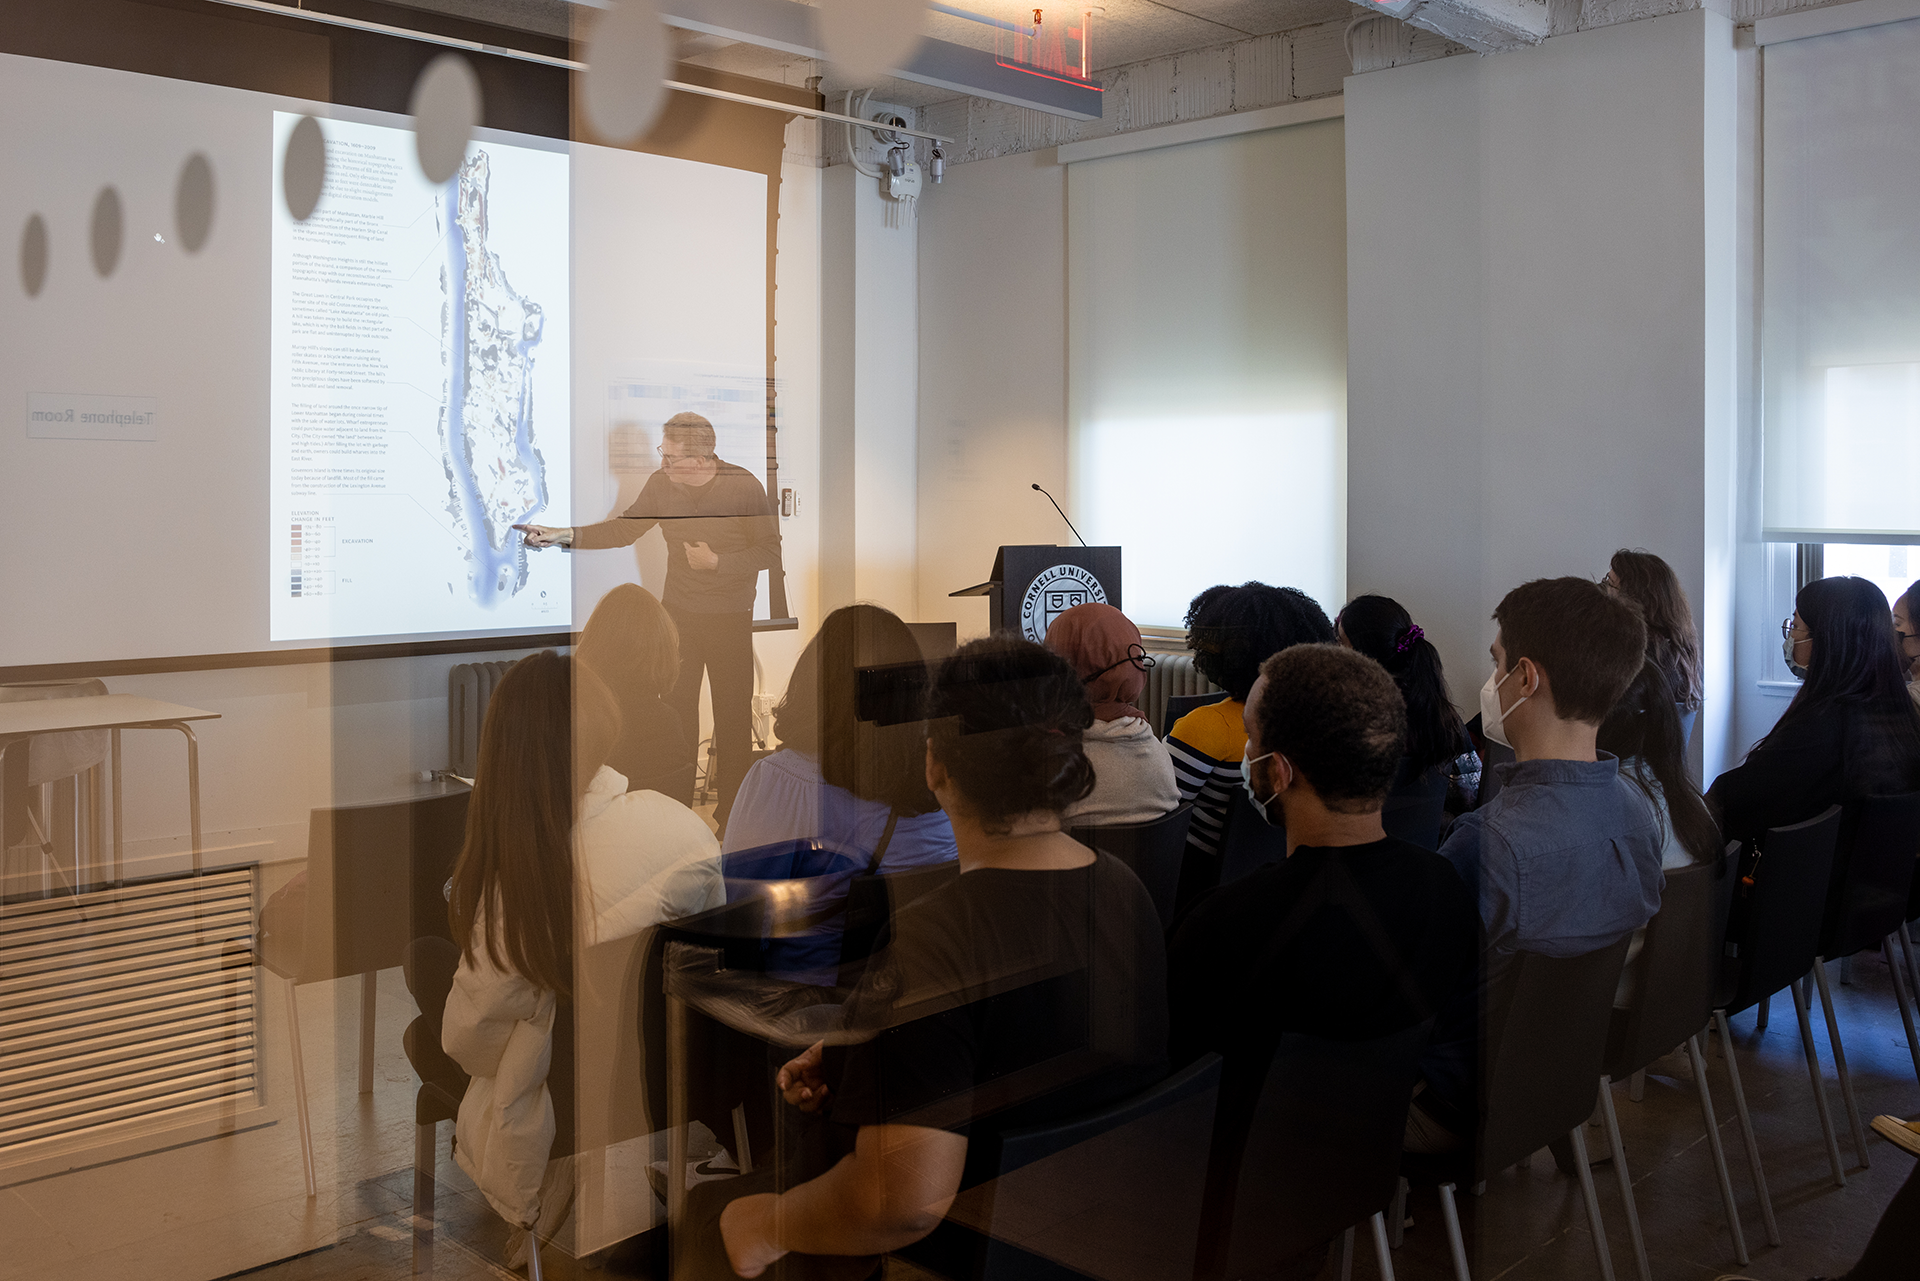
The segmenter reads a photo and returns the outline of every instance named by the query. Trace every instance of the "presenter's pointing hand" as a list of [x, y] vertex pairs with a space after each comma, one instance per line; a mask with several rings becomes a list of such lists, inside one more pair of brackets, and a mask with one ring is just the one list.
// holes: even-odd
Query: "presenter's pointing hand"
[[706, 542], [691, 542], [686, 545], [686, 556], [691, 569], [710, 572], [719, 566], [719, 556], [711, 550]]
[[517, 524], [511, 527], [522, 532], [524, 543], [527, 547], [537, 549], [555, 545], [571, 546], [573, 529], [550, 527], [532, 524]]

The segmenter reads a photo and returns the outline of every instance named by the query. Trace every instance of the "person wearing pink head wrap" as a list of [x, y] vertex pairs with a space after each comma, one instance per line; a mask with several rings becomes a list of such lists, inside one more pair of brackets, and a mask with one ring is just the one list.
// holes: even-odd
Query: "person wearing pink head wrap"
[[1137, 627], [1111, 605], [1092, 603], [1074, 607], [1055, 618], [1046, 635], [1045, 646], [1071, 663], [1082, 678], [1096, 719], [1083, 736], [1084, 747], [1095, 768], [1095, 790], [1067, 811], [1068, 820], [1079, 824], [1110, 825], [1146, 822], [1173, 811], [1181, 801], [1170, 757], [1138, 705], [1152, 660], [1146, 653]]

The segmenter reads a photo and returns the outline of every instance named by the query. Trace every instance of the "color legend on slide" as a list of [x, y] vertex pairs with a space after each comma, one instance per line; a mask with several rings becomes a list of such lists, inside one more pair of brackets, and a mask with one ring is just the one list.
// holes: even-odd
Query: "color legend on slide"
[[334, 534], [331, 520], [325, 516], [292, 522], [290, 528], [289, 553], [289, 595], [293, 598], [324, 596], [334, 594]]

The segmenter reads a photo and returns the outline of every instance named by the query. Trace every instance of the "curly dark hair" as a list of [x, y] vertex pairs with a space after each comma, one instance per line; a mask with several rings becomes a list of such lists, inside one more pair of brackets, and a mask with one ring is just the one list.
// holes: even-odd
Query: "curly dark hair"
[[1408, 734], [1405, 704], [1397, 684], [1379, 663], [1359, 652], [1328, 644], [1294, 646], [1267, 658], [1260, 671], [1267, 681], [1252, 708], [1255, 740], [1261, 752], [1277, 752], [1289, 759], [1330, 810], [1364, 814], [1380, 808], [1394, 781]]
[[1206, 589], [1193, 599], [1186, 616], [1187, 646], [1194, 656], [1194, 667], [1236, 701], [1244, 702], [1266, 658], [1293, 645], [1334, 641], [1334, 630], [1324, 611], [1310, 596], [1293, 587], [1275, 587], [1256, 581], [1236, 586], [1220, 585]]
[[1005, 633], [966, 643], [940, 665], [929, 694], [927, 712], [930, 747], [987, 831], [1005, 834], [1015, 817], [1039, 811], [1061, 812], [1093, 791], [1094, 773], [1081, 739], [1094, 717], [1079, 676], [1067, 661], [1036, 644]]

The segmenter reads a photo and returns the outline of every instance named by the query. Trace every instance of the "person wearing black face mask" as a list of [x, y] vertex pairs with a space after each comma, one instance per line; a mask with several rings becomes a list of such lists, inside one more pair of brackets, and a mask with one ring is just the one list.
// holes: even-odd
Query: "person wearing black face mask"
[[1407, 731], [1403, 700], [1391, 677], [1372, 659], [1332, 644], [1292, 646], [1266, 660], [1246, 704], [1248, 793], [1256, 810], [1287, 831], [1287, 858], [1198, 898], [1175, 925], [1168, 948], [1173, 1062], [1187, 1062], [1205, 1052], [1254, 1053], [1288, 1031], [1347, 1040], [1379, 1037], [1433, 1016], [1469, 979], [1478, 952], [1479, 914], [1460, 878], [1440, 855], [1385, 835], [1380, 811], [1399, 764]]

